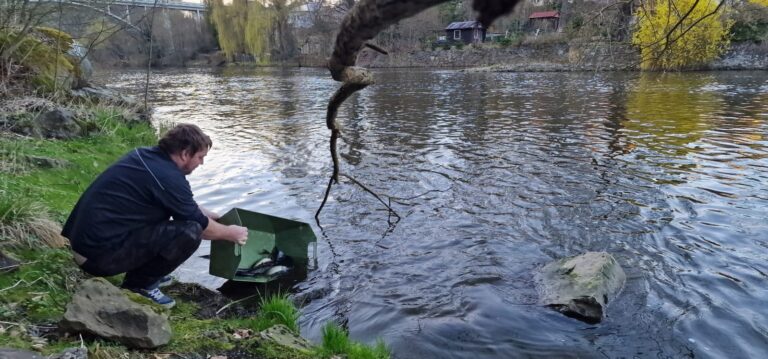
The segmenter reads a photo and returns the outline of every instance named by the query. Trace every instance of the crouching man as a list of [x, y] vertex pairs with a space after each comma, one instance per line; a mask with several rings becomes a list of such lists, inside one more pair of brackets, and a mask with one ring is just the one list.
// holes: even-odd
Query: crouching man
[[96, 276], [110, 276], [126, 272], [122, 287], [140, 294], [166, 307], [171, 307], [176, 303], [158, 288], [171, 282], [170, 274], [195, 252], [203, 239], [231, 241], [243, 245], [247, 239], [247, 229], [240, 226], [227, 226], [217, 223], [218, 216], [199, 206], [194, 200], [190, 186], [185, 176], [191, 173], [202, 163], [212, 145], [212, 140], [193, 124], [179, 124], [165, 134], [156, 147], [133, 149], [101, 174], [96, 179], [82, 195], [70, 215], [61, 234], [70, 240], [75, 260], [84, 271]]

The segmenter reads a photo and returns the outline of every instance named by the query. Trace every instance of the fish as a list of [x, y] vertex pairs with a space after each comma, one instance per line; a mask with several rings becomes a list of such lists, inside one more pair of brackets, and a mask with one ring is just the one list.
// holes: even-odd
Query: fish
[[242, 276], [256, 276], [264, 274], [272, 268], [274, 267], [272, 258], [266, 257], [254, 263], [250, 268], [244, 269], [238, 269], [235, 275]]
[[286, 273], [290, 270], [289, 268], [285, 266], [278, 265], [270, 268], [266, 273], [268, 276], [272, 277], [276, 277], [282, 275]]

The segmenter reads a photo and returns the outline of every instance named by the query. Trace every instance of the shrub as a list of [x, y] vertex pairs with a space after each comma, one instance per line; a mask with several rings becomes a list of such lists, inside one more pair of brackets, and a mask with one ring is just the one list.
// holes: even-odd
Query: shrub
[[735, 42], [747, 42], [760, 43], [768, 40], [768, 7], [750, 3], [744, 3], [736, 8], [732, 17], [734, 23], [731, 29], [731, 39]]

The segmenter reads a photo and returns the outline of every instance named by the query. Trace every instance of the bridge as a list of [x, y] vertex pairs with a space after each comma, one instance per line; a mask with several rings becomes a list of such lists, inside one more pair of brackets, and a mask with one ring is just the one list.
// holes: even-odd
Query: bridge
[[103, 1], [92, 1], [72, 0], [69, 2], [92, 3], [95, 5], [112, 5], [127, 6], [151, 8], [154, 7], [168, 9], [202, 12], [206, 11], [206, 7], [204, 3], [162, 0], [123, 0], [109, 1], [111, 0]]
[[[145, 37], [144, 31], [131, 22], [130, 10], [133, 8], [143, 8], [145, 13], [151, 9], [176, 10], [195, 12], [197, 21], [201, 19], [201, 14], [207, 10], [207, 6], [203, 3], [163, 0], [30, 0], [30, 2], [51, 3], [86, 8], [103, 14], [124, 25], [128, 28], [137, 32]], [[124, 13], [121, 15], [112, 11], [112, 6], [124, 8]]]

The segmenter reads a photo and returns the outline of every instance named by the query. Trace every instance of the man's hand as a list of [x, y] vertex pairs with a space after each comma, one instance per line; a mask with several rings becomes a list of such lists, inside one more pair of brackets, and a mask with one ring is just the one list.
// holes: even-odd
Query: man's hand
[[248, 228], [236, 225], [224, 225], [212, 219], [210, 219], [208, 225], [204, 230], [202, 235], [204, 239], [213, 240], [226, 240], [243, 246], [246, 243], [248, 234]]
[[227, 226], [228, 235], [233, 243], [241, 245], [245, 245], [248, 238], [248, 231], [246, 227], [234, 225]]

